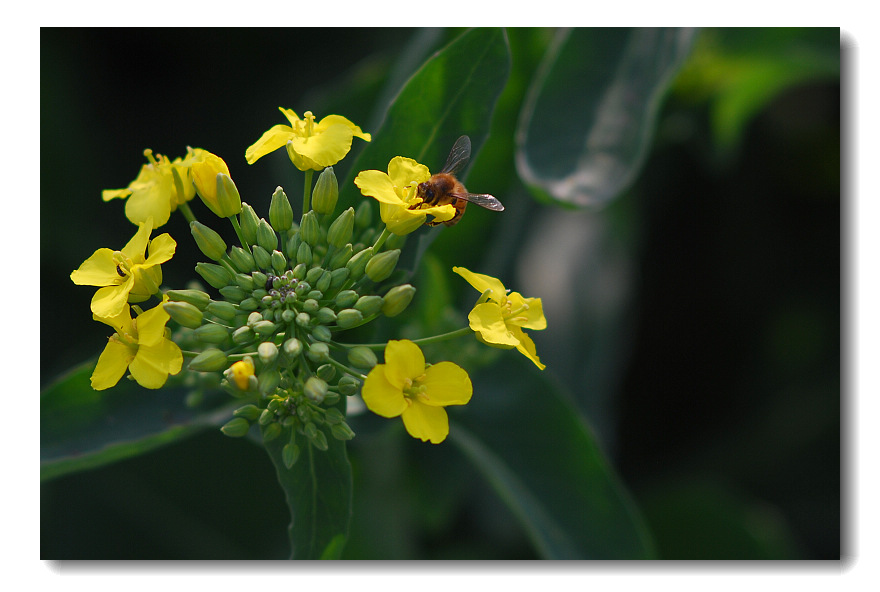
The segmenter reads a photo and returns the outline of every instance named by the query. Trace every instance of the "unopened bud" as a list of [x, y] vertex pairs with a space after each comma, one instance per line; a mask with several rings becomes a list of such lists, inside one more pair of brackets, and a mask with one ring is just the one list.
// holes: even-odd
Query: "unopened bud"
[[317, 342], [310, 345], [306, 355], [311, 361], [318, 363], [326, 362], [329, 358], [329, 348], [327, 344], [322, 342]]
[[299, 245], [297, 253], [296, 258], [297, 263], [307, 265], [305, 266], [310, 266], [312, 261], [312, 251], [310, 246], [307, 242], [303, 241]]
[[341, 268], [345, 268], [346, 263], [350, 260], [353, 255], [352, 244], [346, 244], [331, 257], [327, 266], [331, 270], [336, 270]]
[[228, 321], [233, 320], [237, 312], [236, 308], [231, 302], [223, 301], [212, 301], [206, 306], [205, 311], [221, 319]]
[[223, 352], [215, 348], [208, 348], [199, 354], [190, 362], [188, 367], [190, 370], [202, 372], [212, 372], [224, 369], [227, 365], [227, 357]]
[[336, 307], [339, 309], [348, 308], [354, 305], [354, 304], [358, 299], [358, 293], [352, 290], [343, 290], [337, 294], [335, 299]]
[[272, 196], [269, 211], [269, 217], [271, 225], [277, 232], [285, 232], [292, 227], [293, 219], [293, 211], [288, 199], [281, 186], [278, 186]]
[[316, 213], [313, 211], [309, 211], [302, 216], [299, 233], [301, 240], [307, 243], [311, 246], [316, 246], [320, 240], [320, 233], [319, 224]]
[[290, 338], [284, 342], [283, 347], [285, 354], [292, 358], [299, 356], [302, 352], [302, 343], [298, 339], [294, 338]]
[[236, 285], [227, 285], [219, 288], [220, 293], [228, 300], [232, 302], [240, 302], [247, 298], [248, 293], [240, 287]]
[[355, 434], [348, 425], [347, 423], [343, 422], [339, 423], [335, 423], [329, 427], [332, 437], [338, 440], [345, 441], [353, 439]]
[[271, 364], [277, 357], [279, 352], [277, 346], [272, 342], [262, 342], [257, 349], [258, 355], [261, 361], [265, 364]]
[[372, 257], [365, 267], [365, 273], [373, 282], [380, 282], [388, 278], [394, 270], [397, 264], [400, 254], [400, 249], [386, 251]]
[[259, 417], [262, 411], [258, 407], [252, 404], [247, 404], [235, 410], [232, 414], [236, 417], [241, 417], [250, 421], [256, 421]]
[[330, 226], [327, 233], [327, 240], [329, 244], [335, 247], [340, 248], [347, 244], [351, 239], [353, 231], [354, 221], [354, 209], [350, 207], [339, 215]]
[[246, 292], [252, 292], [255, 288], [254, 282], [252, 276], [241, 273], [239, 273], [234, 276], [234, 281], [238, 287], [242, 288]]
[[259, 218], [252, 207], [246, 203], [242, 203], [242, 210], [239, 217], [242, 234], [246, 242], [250, 245], [256, 244], [256, 233], [259, 222]]
[[262, 428], [262, 437], [264, 442], [269, 442], [275, 439], [280, 436], [283, 430], [282, 426], [278, 422], [274, 422]]
[[260, 219], [257, 228], [256, 236], [257, 244], [270, 253], [278, 248], [279, 242], [278, 236], [269, 224], [265, 219]]
[[360, 385], [358, 380], [351, 376], [346, 375], [339, 378], [337, 389], [341, 395], [351, 396], [358, 392]]
[[364, 229], [368, 227], [372, 224], [372, 206], [370, 202], [364, 199], [358, 206], [355, 213], [355, 226], [359, 229]]
[[254, 324], [253, 329], [256, 333], [265, 337], [266, 337], [275, 333], [277, 329], [276, 324], [270, 321], [266, 320], [262, 320]]
[[279, 386], [281, 379], [281, 373], [276, 369], [272, 369], [274, 370], [262, 371], [258, 378], [258, 388], [261, 394], [268, 395], [275, 391], [275, 389]]
[[223, 434], [230, 437], [242, 437], [247, 434], [250, 427], [249, 421], [242, 417], [235, 417], [220, 428]]
[[341, 310], [337, 314], [337, 326], [343, 329], [348, 329], [360, 325], [363, 321], [364, 317], [361, 311], [351, 308]]
[[379, 312], [382, 308], [384, 299], [380, 296], [376, 295], [367, 295], [359, 298], [357, 302], [355, 303], [354, 308], [362, 313], [364, 317], [369, 317]]
[[255, 262], [252, 254], [248, 251], [238, 246], [231, 247], [229, 255], [230, 259], [237, 270], [242, 273], [249, 273], [255, 269]]
[[195, 265], [195, 271], [211, 286], [218, 289], [229, 284], [232, 280], [232, 275], [225, 267], [215, 264], [200, 262]]
[[319, 341], [328, 342], [332, 339], [332, 334], [330, 328], [325, 325], [318, 325], [313, 327], [311, 331], [313, 338]]
[[226, 253], [227, 245], [217, 232], [205, 225], [195, 220], [190, 223], [191, 233], [198, 247], [205, 256], [215, 261], [220, 261]]
[[381, 309], [383, 314], [388, 317], [393, 317], [404, 311], [408, 306], [412, 300], [416, 292], [416, 288], [409, 284], [405, 284], [393, 287], [385, 296], [383, 304]]
[[286, 468], [291, 469], [296, 463], [300, 455], [300, 449], [298, 445], [292, 442], [291, 442], [282, 447], [282, 459]]
[[182, 326], [194, 329], [201, 325], [203, 314], [197, 307], [187, 302], [170, 302], [164, 302], [163, 307], [173, 320]]
[[304, 393], [307, 398], [318, 404], [322, 403], [327, 392], [328, 385], [324, 380], [315, 376], [311, 376], [306, 382], [304, 386]]
[[358, 368], [370, 370], [378, 363], [376, 355], [371, 349], [364, 346], [356, 346], [348, 350], [348, 359], [349, 363]]
[[257, 267], [263, 270], [267, 270], [271, 268], [271, 257], [268, 251], [259, 245], [253, 245], [252, 252]]
[[355, 254], [346, 264], [346, 268], [350, 269], [350, 279], [357, 280], [363, 276], [366, 266], [371, 259], [373, 251], [372, 247], [368, 247]]
[[229, 331], [223, 326], [213, 323], [208, 323], [195, 329], [194, 336], [200, 342], [212, 344], [222, 344], [229, 336]]
[[210, 296], [201, 290], [187, 289], [182, 290], [169, 290], [165, 292], [171, 301], [180, 302], [186, 302], [195, 306], [201, 310], [205, 310], [206, 308], [211, 302]]
[[334, 172], [333, 167], [327, 167], [322, 171], [317, 180], [312, 196], [312, 207], [314, 211], [320, 214], [332, 214], [337, 202], [339, 193], [338, 182]]

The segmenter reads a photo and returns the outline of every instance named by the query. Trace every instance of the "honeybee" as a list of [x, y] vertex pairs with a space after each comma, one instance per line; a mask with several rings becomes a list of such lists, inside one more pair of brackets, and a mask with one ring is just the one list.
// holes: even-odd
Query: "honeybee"
[[[425, 223], [431, 227], [441, 223], [450, 227], [458, 223], [463, 215], [469, 202], [493, 211], [503, 211], [504, 207], [498, 199], [491, 195], [469, 193], [465, 187], [455, 176], [468, 162], [471, 154], [471, 143], [468, 136], [462, 135], [455, 143], [442, 170], [432, 176], [426, 181], [419, 184], [417, 188], [417, 196], [421, 198], [423, 203], [431, 206], [452, 204], [456, 211], [455, 215], [450, 219], [443, 222], [431, 221]], [[410, 209], [418, 208], [422, 204], [417, 204]]]

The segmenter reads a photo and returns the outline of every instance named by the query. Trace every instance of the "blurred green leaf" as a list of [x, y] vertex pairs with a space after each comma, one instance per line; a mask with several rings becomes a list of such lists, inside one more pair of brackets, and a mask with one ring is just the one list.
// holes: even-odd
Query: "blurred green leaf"
[[[347, 454], [345, 443], [332, 437], [328, 430], [323, 430], [329, 447], [325, 452], [315, 448], [310, 442], [300, 435], [297, 439], [301, 452], [297, 461], [290, 469], [286, 468], [282, 456], [282, 449], [290, 441], [289, 430], [281, 436], [264, 444], [275, 467], [279, 483], [284, 491], [291, 518], [288, 530], [292, 550], [291, 559], [340, 558], [348, 534], [352, 511], [352, 470]], [[340, 410], [344, 412], [345, 401], [343, 399]]]
[[524, 103], [517, 132], [517, 168], [522, 179], [540, 198], [570, 207], [582, 207], [606, 203], [622, 192], [636, 177], [649, 147], [660, 100], [689, 51], [695, 32], [690, 29], [608, 29], [561, 29], [547, 52]]
[[474, 376], [474, 397], [463, 412], [454, 414], [449, 437], [479, 469], [521, 522], [539, 553], [546, 559], [626, 559], [651, 558], [653, 553], [648, 533], [627, 491], [622, 487], [589, 428], [560, 386], [553, 381], [550, 374], [542, 373], [511, 353], [492, 369]]
[[95, 361], [91, 361], [74, 368], [48, 386], [41, 394], [41, 480], [51, 479], [67, 473], [93, 468], [144, 453], [189, 436], [208, 427], [219, 426], [229, 418], [233, 407], [228, 404], [207, 409], [196, 409], [185, 406], [186, 387], [169, 385], [159, 390], [143, 389], [133, 381], [123, 380], [115, 387], [104, 391], [94, 391], [89, 384]]

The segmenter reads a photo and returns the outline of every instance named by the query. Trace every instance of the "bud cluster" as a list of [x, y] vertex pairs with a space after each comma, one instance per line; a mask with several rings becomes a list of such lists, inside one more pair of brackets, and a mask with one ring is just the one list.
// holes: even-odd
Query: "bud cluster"
[[[229, 436], [244, 436], [253, 425], [258, 425], [265, 442], [289, 432], [290, 442], [284, 446], [284, 460], [290, 467], [297, 459], [303, 438], [320, 450], [328, 448], [327, 436], [346, 441], [354, 435], [336, 404], [359, 391], [363, 374], [377, 364], [376, 355], [368, 348], [346, 346], [335, 341], [336, 334], [383, 316], [399, 315], [411, 302], [416, 289], [408, 284], [384, 286], [394, 271], [400, 254], [399, 248], [375, 252], [369, 241], [375, 237], [368, 201], [333, 216], [339, 189], [331, 167], [321, 173], [314, 192], [312, 208], [295, 224], [289, 200], [280, 186], [273, 194], [267, 220], [259, 217], [252, 207], [243, 201], [238, 219], [244, 245], [228, 247], [218, 234], [203, 224], [191, 222], [191, 231], [199, 248], [212, 262], [197, 263], [196, 270], [203, 280], [221, 294], [216, 300], [201, 290], [170, 290], [165, 308], [173, 320], [186, 329], [180, 338], [190, 351], [200, 351], [187, 366], [191, 371], [220, 374], [220, 386], [235, 397], [252, 400], [239, 409], [222, 430]], [[336, 360], [331, 353], [337, 353], [343, 361]]]

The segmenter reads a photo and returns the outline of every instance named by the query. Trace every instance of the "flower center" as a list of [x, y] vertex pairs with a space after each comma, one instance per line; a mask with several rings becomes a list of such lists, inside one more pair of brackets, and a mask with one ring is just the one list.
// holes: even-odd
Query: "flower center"
[[134, 264], [131, 259], [126, 256], [120, 251], [114, 251], [112, 259], [115, 265], [117, 274], [122, 278], [124, 278], [131, 275], [131, 270]]
[[304, 116], [304, 128], [303, 132], [306, 142], [310, 136], [311, 137], [313, 133], [314, 123], [314, 114], [310, 111], [306, 111], [303, 116]]
[[425, 401], [429, 400], [429, 396], [427, 394], [427, 386], [420, 383], [425, 379], [426, 375], [423, 374], [415, 379], [406, 378], [404, 381], [404, 386], [403, 391], [405, 396], [409, 399], [419, 399]]

